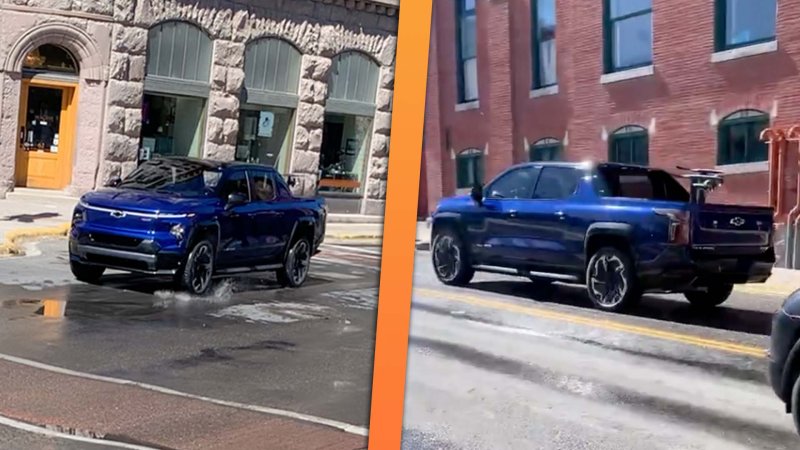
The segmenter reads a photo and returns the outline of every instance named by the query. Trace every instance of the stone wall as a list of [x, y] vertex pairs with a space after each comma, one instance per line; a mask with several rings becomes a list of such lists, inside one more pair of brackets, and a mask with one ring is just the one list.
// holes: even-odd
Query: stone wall
[[[216, 159], [233, 160], [238, 131], [239, 97], [244, 81], [244, 55], [246, 43], [259, 37], [274, 36], [291, 41], [302, 53], [301, 74], [290, 171], [298, 176], [297, 191], [306, 195], [313, 189], [318, 174], [328, 77], [332, 58], [342, 51], [355, 50], [369, 54], [381, 66], [381, 72], [366, 179], [365, 198], [383, 203], [385, 188], [397, 26], [397, 9], [380, 1], [310, 0], [196, 0], [0, 0], [0, 7], [31, 18], [36, 23], [75, 23], [85, 28], [98, 24], [110, 29], [110, 37], [98, 38], [95, 44], [104, 64], [102, 70], [108, 84], [103, 105], [93, 94], [93, 112], [81, 107], [79, 114], [102, 131], [87, 141], [94, 146], [95, 179], [91, 181], [90, 171], [83, 167], [75, 181], [78, 188], [91, 189], [115, 176], [124, 176], [136, 167], [141, 129], [141, 111], [144, 89], [148, 28], [164, 20], [184, 20], [201, 27], [214, 40], [203, 156]], [[5, 74], [0, 89], [3, 93], [0, 105], [18, 104], [19, 81], [6, 82], [10, 75]], [[2, 161], [0, 165], [0, 190], [13, 186], [13, 167]], [[5, 155], [14, 144], [15, 129], [0, 132], [0, 147]], [[106, 86], [102, 83], [82, 83], [81, 90], [95, 91]], [[12, 44], [0, 36], [0, 58]], [[2, 108], [4, 116], [16, 116], [18, 108]], [[90, 133], [84, 125], [78, 133], [85, 136]], [[92, 148], [76, 148], [76, 151], [92, 152]], [[81, 155], [82, 160], [92, 160], [91, 155]], [[82, 71], [86, 61], [79, 61]], [[382, 203], [371, 210], [382, 209]]]

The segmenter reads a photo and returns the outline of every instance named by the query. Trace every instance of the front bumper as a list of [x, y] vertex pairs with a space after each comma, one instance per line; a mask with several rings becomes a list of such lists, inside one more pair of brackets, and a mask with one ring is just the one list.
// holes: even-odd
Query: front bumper
[[[154, 275], [174, 275], [178, 271], [182, 259], [180, 253], [161, 251], [146, 252], [139, 250], [135, 250], [115, 248], [94, 243], [88, 243], [83, 240], [71, 237], [69, 243], [70, 260], [84, 264], [98, 266], [112, 269]], [[157, 245], [151, 242], [143, 242], [142, 245], [146, 247], [149, 245], [153, 248], [157, 248]]]

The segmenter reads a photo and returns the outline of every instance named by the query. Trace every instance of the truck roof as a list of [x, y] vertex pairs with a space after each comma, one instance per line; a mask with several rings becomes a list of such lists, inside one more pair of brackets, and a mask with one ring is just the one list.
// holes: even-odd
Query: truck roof
[[623, 169], [627, 168], [652, 170], [652, 167], [633, 164], [629, 164], [612, 162], [598, 162], [590, 161], [578, 162], [556, 161], [533, 161], [535, 162], [530, 162], [518, 164], [517, 166], [540, 166], [559, 167], [582, 168], [601, 167], [618, 168]]

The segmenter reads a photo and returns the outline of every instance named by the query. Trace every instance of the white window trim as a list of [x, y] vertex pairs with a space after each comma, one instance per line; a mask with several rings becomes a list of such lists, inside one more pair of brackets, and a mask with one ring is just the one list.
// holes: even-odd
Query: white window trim
[[609, 73], [602, 75], [600, 79], [601, 84], [608, 84], [633, 79], [645, 77], [654, 75], [654, 65], [652, 65]]
[[769, 161], [759, 161], [761, 162], [739, 163], [733, 164], [717, 165], [716, 170], [724, 171], [723, 175], [729, 175], [742, 174], [768, 172], [769, 168]]
[[455, 111], [458, 112], [466, 111], [468, 110], [479, 109], [480, 105], [480, 104], [479, 100], [475, 100], [473, 101], [461, 103], [457, 103], [455, 106]]
[[535, 98], [556, 95], [559, 93], [559, 85], [552, 85], [547, 87], [534, 89], [529, 92], [529, 98]]
[[778, 51], [778, 44], [777, 40], [772, 40], [772, 41], [726, 50], [714, 53], [711, 56], [711, 63], [718, 63], [758, 55], [772, 53]]

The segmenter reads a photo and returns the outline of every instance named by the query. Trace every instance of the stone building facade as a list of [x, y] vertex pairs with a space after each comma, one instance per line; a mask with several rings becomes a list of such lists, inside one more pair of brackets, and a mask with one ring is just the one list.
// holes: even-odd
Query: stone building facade
[[[96, 188], [114, 177], [129, 174], [143, 160], [165, 153], [223, 160], [266, 160], [297, 180], [294, 190], [305, 195], [313, 194], [318, 187], [330, 198], [333, 212], [382, 214], [386, 188], [399, 0], [0, 0], [0, 198], [17, 186], [40, 187], [78, 193]], [[324, 163], [338, 168], [333, 175], [322, 173]]]

